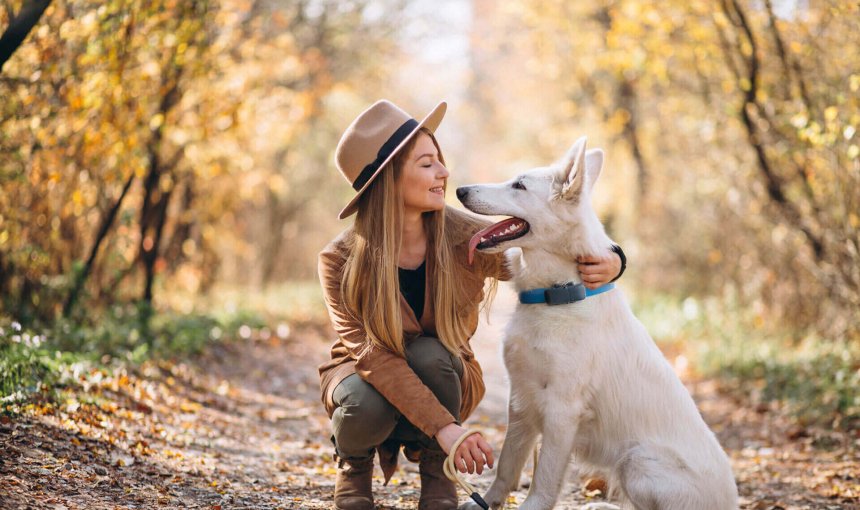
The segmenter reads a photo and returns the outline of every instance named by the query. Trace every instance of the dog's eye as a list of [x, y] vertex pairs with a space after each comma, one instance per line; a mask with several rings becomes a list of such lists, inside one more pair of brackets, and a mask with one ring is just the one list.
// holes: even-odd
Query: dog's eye
[[513, 183], [512, 186], [514, 189], [525, 190], [526, 190], [526, 188], [521, 181], [518, 180]]

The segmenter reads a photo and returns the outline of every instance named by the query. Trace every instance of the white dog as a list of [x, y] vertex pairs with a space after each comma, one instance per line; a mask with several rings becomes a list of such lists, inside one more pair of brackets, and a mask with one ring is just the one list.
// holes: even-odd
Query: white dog
[[[616, 289], [558, 306], [519, 303], [506, 331], [503, 353], [511, 384], [507, 431], [494, 480], [484, 499], [494, 508], [502, 508], [510, 492], [517, 487], [523, 465], [541, 434], [542, 446], [529, 493], [520, 509], [548, 509], [555, 506], [571, 456], [586, 470], [606, 475], [612, 494], [626, 508], [641, 510], [728, 510], [738, 508], [736, 486], [728, 458], [698, 412], [694, 402], [641, 323], [636, 319], [620, 290]], [[465, 186], [456, 191], [465, 207], [479, 214], [513, 216], [476, 234], [469, 248], [493, 253], [519, 246], [522, 255], [510, 257], [517, 290], [537, 292], [557, 284], [581, 283], [575, 260], [580, 255], [606, 256], [612, 245], [590, 204], [590, 193], [603, 165], [603, 151], [586, 149], [585, 137], [576, 142], [559, 165], [534, 169], [502, 184]], [[575, 285], [551, 291], [550, 301], [556, 301], [559, 295], [583, 293], [584, 287]], [[592, 503], [583, 508], [593, 509], [619, 508], [605, 503]], [[473, 502], [460, 508], [478, 509]]]

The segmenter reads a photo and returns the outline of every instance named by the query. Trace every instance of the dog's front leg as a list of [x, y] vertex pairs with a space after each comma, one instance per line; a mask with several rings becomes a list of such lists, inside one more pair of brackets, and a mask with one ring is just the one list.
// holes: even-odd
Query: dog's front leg
[[558, 415], [552, 416], [546, 416], [544, 423], [541, 449], [531, 486], [527, 498], [519, 508], [523, 510], [544, 510], [551, 509], [555, 504], [563, 483], [572, 452], [575, 438], [581, 416], [581, 405], [566, 409], [562, 412], [563, 405], [559, 403]]
[[[510, 402], [516, 402], [513, 393], [509, 399], [508, 414], [508, 427], [498, 462], [496, 477], [484, 497], [485, 501], [494, 509], [503, 508], [510, 492], [518, 488], [521, 473], [524, 465], [529, 455], [533, 450], [539, 431], [534, 416], [530, 416]], [[459, 507], [460, 510], [479, 510], [479, 505], [469, 502]]]
[[515, 397], [512, 393], [508, 408], [508, 427], [499, 460], [496, 477], [487, 493], [487, 502], [492, 502], [502, 506], [510, 492], [517, 489], [524, 464], [533, 450], [539, 431], [535, 417], [517, 406]]

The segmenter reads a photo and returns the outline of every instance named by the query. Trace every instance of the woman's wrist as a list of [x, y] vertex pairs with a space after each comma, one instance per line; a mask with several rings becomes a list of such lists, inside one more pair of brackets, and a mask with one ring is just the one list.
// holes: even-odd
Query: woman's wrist
[[627, 260], [625, 255], [623, 251], [619, 245], [613, 243], [611, 250], [619, 257], [620, 261], [620, 269], [618, 273], [610, 282], [613, 282], [619, 279], [623, 274], [626, 268], [626, 264]]
[[466, 430], [455, 422], [452, 422], [444, 426], [435, 434], [435, 439], [446, 454], [449, 453], [450, 449], [453, 444]]

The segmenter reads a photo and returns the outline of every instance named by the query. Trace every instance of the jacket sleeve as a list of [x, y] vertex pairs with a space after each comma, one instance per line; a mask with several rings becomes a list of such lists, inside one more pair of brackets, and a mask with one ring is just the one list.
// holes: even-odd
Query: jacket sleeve
[[347, 310], [341, 295], [341, 277], [344, 260], [342, 256], [334, 251], [324, 250], [319, 257], [319, 274], [325, 301], [333, 327], [352, 358], [356, 360], [356, 374], [370, 384], [404, 416], [429, 437], [434, 437], [441, 428], [456, 421], [453, 416], [438, 400], [431, 390], [426, 386], [409, 366], [406, 360], [395, 353], [374, 345], [369, 342], [362, 322], [356, 318]]

